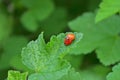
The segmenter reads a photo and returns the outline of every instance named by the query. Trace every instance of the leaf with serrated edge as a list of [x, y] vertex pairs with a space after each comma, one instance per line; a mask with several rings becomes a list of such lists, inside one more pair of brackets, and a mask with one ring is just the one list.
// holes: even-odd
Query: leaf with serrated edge
[[27, 78], [28, 73], [27, 72], [23, 73], [18, 72], [20, 71], [15, 71], [12, 70], [8, 71], [8, 76], [7, 80], [26, 80]]
[[107, 18], [120, 11], [120, 4], [119, 0], [102, 0], [104, 1], [100, 3], [100, 8], [96, 16], [96, 20], [94, 21], [99, 22]]
[[[41, 74], [43, 74], [49, 79], [50, 76], [54, 76], [54, 78], [52, 77], [54, 79], [58, 79], [60, 78], [67, 73], [70, 68], [71, 65], [62, 58], [74, 48], [78, 46], [75, 45], [82, 39], [82, 33], [80, 33], [74, 32], [75, 36], [75, 39], [71, 45], [67, 46], [64, 43], [64, 39], [65, 39], [67, 34], [71, 33], [73, 32], [67, 32], [66, 34], [62, 33], [57, 36], [52, 36], [50, 40], [51, 41], [46, 44], [45, 43], [43, 37], [43, 33], [41, 33], [37, 40], [33, 41], [30, 42], [27, 46], [28, 47], [23, 48], [22, 52], [22, 56], [23, 62], [27, 67], [35, 71], [37, 73], [30, 74], [32, 75], [28, 78], [31, 80], [35, 78], [37, 75], [37, 79], [39, 79], [43, 77], [44, 77], [42, 80], [45, 79], [45, 80], [47, 79]], [[56, 76], [53, 75], [56, 74]], [[58, 74], [60, 73], [61, 75]], [[48, 77], [46, 76], [49, 75]]]
[[[70, 64], [68, 62], [64, 62], [64, 64], [62, 61], [61, 68], [55, 71], [48, 72], [38, 73], [31, 74], [28, 78], [28, 80], [57, 80], [61, 78], [62, 76], [66, 75], [68, 71], [70, 68]], [[54, 67], [53, 66], [53, 68], [54, 68]]]
[[77, 54], [87, 53], [91, 53], [90, 52], [96, 49], [97, 55], [100, 60], [104, 65], [108, 65], [113, 64], [119, 61], [120, 61], [119, 55], [120, 49], [120, 39], [119, 35], [120, 29], [119, 24], [120, 26], [120, 17], [116, 15], [117, 16], [113, 16], [97, 24], [96, 25], [94, 21], [95, 15], [96, 14], [90, 13], [86, 13], [74, 20], [69, 23], [70, 28], [75, 31], [79, 31], [83, 33], [84, 35], [83, 39], [78, 43], [81, 46], [77, 47], [74, 51], [73, 49], [73, 54], [76, 54], [74, 53], [76, 50]]
[[45, 56], [47, 53], [45, 49], [46, 44], [45, 43], [44, 39], [43, 38], [43, 33], [41, 33], [41, 34], [37, 40], [36, 41], [32, 41], [29, 43], [28, 43], [27, 47], [23, 48], [22, 52], [21, 56], [22, 54], [22, 59], [24, 64], [29, 68], [36, 71], [44, 70], [45, 67], [44, 62], [47, 62], [47, 57]]
[[120, 62], [119, 64], [114, 66], [112, 69], [113, 72], [109, 73], [107, 76], [107, 80], [120, 80]]
[[60, 79], [58, 80], [83, 80], [83, 79], [79, 72], [75, 72], [75, 70], [74, 69], [70, 69], [67, 75], [64, 76]]

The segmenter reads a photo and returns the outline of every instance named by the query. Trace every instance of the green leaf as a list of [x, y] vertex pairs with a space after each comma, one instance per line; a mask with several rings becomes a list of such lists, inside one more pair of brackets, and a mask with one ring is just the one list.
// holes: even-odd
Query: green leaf
[[89, 53], [94, 50], [96, 49], [97, 55], [100, 60], [104, 65], [108, 65], [113, 64], [119, 61], [120, 60], [119, 56], [120, 48], [120, 39], [119, 35], [120, 29], [119, 24], [120, 26], [119, 20], [120, 22], [120, 17], [116, 15], [117, 16], [112, 16], [112, 17], [97, 24], [96, 25], [94, 21], [95, 15], [96, 14], [90, 13], [86, 13], [74, 20], [69, 23], [70, 28], [75, 31], [79, 31], [83, 33], [84, 35], [83, 39], [78, 43], [79, 47], [78, 47], [74, 50], [73, 50], [73, 54], [76, 54], [74, 53], [76, 50], [76, 53], [80, 54], [85, 53], [85, 54]]
[[1, 41], [2, 41], [8, 37], [12, 31], [12, 17], [9, 16], [1, 11], [0, 12], [0, 43], [1, 45]]
[[107, 18], [120, 11], [120, 5], [119, 0], [103, 0], [100, 5], [100, 8], [96, 17], [96, 20], [94, 21], [99, 22]]
[[[50, 42], [48, 42], [47, 47], [48, 51], [51, 51], [49, 53], [56, 53], [58, 57], [63, 57], [67, 54], [65, 53], [71, 53], [72, 50], [78, 47], [78, 45], [77, 45], [81, 40], [83, 36], [83, 34], [81, 33], [74, 32], [75, 36], [75, 39], [72, 43], [72, 45], [66, 46], [64, 44], [64, 40], [66, 36], [67, 33], [68, 34], [72, 32], [68, 32], [65, 34], [63, 33], [62, 33], [57, 36], [58, 37], [52, 36]], [[54, 51], [56, 52], [53, 52]], [[54, 55], [55, 54], [53, 54], [53, 55]]]
[[61, 79], [58, 80], [84, 80], [80, 74], [79, 72], [75, 72], [75, 70], [74, 69], [70, 69], [67, 75], [63, 76]]
[[49, 15], [53, 12], [54, 8], [54, 5], [52, 0], [33, 0], [35, 1], [29, 0], [21, 0], [21, 2], [24, 6], [28, 8], [28, 11], [23, 14], [21, 18], [21, 21], [25, 28], [30, 31], [33, 32], [35, 32], [39, 26], [38, 25], [37, 21], [41, 21], [45, 19], [49, 16], [51, 16]]
[[107, 80], [120, 80], [120, 75], [119, 77], [120, 73], [120, 62], [119, 64], [114, 66], [112, 69], [113, 72], [109, 73], [107, 76]]
[[45, 63], [43, 62], [47, 62], [47, 56], [46, 55], [48, 54], [45, 49], [46, 44], [45, 43], [44, 39], [43, 38], [43, 33], [41, 33], [41, 34], [36, 41], [32, 41], [29, 43], [28, 43], [27, 47], [23, 48], [22, 51], [22, 58], [23, 62], [26, 66], [32, 70], [39, 71], [43, 70], [45, 67]]
[[[82, 33], [78, 33], [76, 32], [74, 33], [76, 36], [76, 38], [72, 44], [73, 45], [65, 46], [64, 43], [65, 34], [63, 33], [62, 33], [57, 36], [52, 36], [50, 42], [49, 41], [47, 45], [46, 45], [44, 40], [43, 38], [43, 34], [42, 32], [36, 41], [32, 41], [26, 46], [28, 47], [23, 48], [22, 53], [22, 57], [24, 64], [30, 68], [31, 69], [39, 72], [39, 71], [43, 70], [43, 72], [45, 67], [46, 69], [45, 65], [47, 65], [44, 63], [49, 63], [49, 60], [53, 60], [54, 62], [54, 59], [60, 58], [64, 57], [65, 54], [69, 52], [70, 52], [71, 49], [77, 46], [75, 45], [80, 41], [82, 37]], [[65, 33], [67, 34], [69, 33]]]
[[83, 79], [84, 80], [105, 80], [105, 77], [102, 76], [97, 74], [90, 71], [86, 71], [88, 70], [84, 71], [81, 71], [80, 73]]
[[102, 39], [100, 39], [102, 35], [100, 37], [99, 35], [97, 29], [96, 31], [97, 28], [94, 22], [94, 17], [96, 16], [92, 13], [87, 13], [83, 14], [82, 16], [80, 16], [74, 20], [70, 22], [69, 21], [69, 25], [71, 29], [71, 30], [75, 31], [82, 32], [84, 35], [83, 39], [79, 42], [81, 43], [78, 43], [79, 47], [74, 50], [73, 51], [74, 54], [78, 54], [85, 53], [85, 54], [89, 53], [95, 49], [98, 44], [101, 40]]
[[[68, 71], [70, 68], [70, 64], [67, 62], [63, 62], [65, 63], [62, 63], [60, 67], [62, 69], [59, 69], [55, 71], [47, 72], [37, 73], [31, 74], [28, 78], [28, 80], [57, 80], [61, 78], [62, 76], [66, 75]], [[52, 67], [53, 69], [55, 68], [53, 67]]]
[[60, 78], [67, 73], [70, 68], [70, 64], [64, 60], [64, 56], [68, 53], [74, 48], [78, 46], [75, 45], [80, 41], [82, 37], [82, 33], [78, 33], [76, 32], [74, 33], [76, 37], [72, 44], [68, 46], [64, 45], [64, 40], [66, 36], [66, 34], [70, 33], [72, 32], [69, 32], [65, 34], [63, 33], [62, 33], [57, 36], [53, 36], [51, 37], [50, 42], [49, 42], [46, 44], [43, 38], [43, 33], [41, 33], [37, 40], [33, 41], [30, 42], [27, 46], [28, 47], [23, 48], [22, 53], [22, 58], [23, 62], [26, 66], [32, 70], [33, 70], [37, 73], [30, 74], [32, 75], [28, 78], [31, 80], [41, 79], [44, 80], [48, 79], [55, 80]]
[[83, 80], [106, 80], [106, 76], [110, 70], [110, 69], [111, 68], [100, 65], [93, 65], [95, 66], [91, 66], [87, 68], [85, 68], [85, 69], [80, 71], [81, 77]]
[[21, 73], [18, 71], [9, 70], [8, 72], [8, 76], [7, 80], [26, 80], [27, 78], [28, 73], [27, 72], [23, 73]]
[[[97, 54], [98, 57], [103, 64], [108, 65], [116, 63], [116, 62], [120, 61], [119, 54], [120, 56], [119, 51], [120, 53], [120, 44], [119, 46], [120, 42], [120, 37], [112, 37], [114, 38], [109, 38], [105, 41], [104, 42], [106, 43], [102, 43], [105, 45], [100, 46], [100, 48], [96, 50]], [[107, 57], [106, 58], [106, 56], [107, 56]]]
[[[0, 67], [0, 69], [4, 69], [9, 67], [12, 66], [10, 67], [14, 67], [16, 66], [10, 65], [11, 60], [17, 56], [21, 57], [20, 54], [23, 46], [24, 47], [27, 43], [27, 39], [25, 37], [21, 36], [13, 36], [11, 37], [7, 40], [3, 40], [5, 41], [1, 44], [3, 44], [4, 51], [2, 55], [1, 56], [0, 60], [0, 64], [2, 64]], [[14, 64], [17, 64], [18, 60], [19, 59], [15, 59], [16, 63]], [[21, 65], [23, 65], [22, 63]]]
[[105, 78], [108, 73], [109, 71], [110, 73], [111, 68], [110, 67], [106, 67], [102, 65], [98, 64], [96, 65], [95, 65], [87, 69], [88, 71], [93, 72], [93, 73], [98, 75], [104, 78], [105, 80]]

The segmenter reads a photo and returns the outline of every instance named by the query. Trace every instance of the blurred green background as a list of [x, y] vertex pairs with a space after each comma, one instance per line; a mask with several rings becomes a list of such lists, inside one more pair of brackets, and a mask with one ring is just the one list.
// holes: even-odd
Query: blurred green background
[[[21, 61], [21, 55], [20, 57], [21, 51], [21, 50], [29, 41], [34, 40], [36, 39], [41, 32], [44, 32], [44, 35], [46, 42], [49, 41], [50, 36], [53, 35], [64, 32], [73, 31], [69, 28], [68, 23], [68, 22], [72, 20], [86, 12], [96, 12], [101, 1], [102, 0], [0, 0], [0, 80], [6, 79], [8, 70], [13, 69], [13, 70], [28, 71], [29, 69], [24, 66]], [[109, 72], [109, 69], [105, 69], [104, 71], [104, 66], [101, 66], [99, 61], [96, 57], [95, 51], [91, 51], [92, 54], [84, 55], [69, 55], [66, 57], [76, 69], [76, 70], [83, 69], [81, 70], [88, 69], [91, 73], [91, 69], [93, 73], [95, 70], [96, 74], [98, 70], [100, 75], [101, 74], [105, 71], [105, 74], [108, 70]], [[100, 74], [100, 69], [103, 70]], [[96, 66], [97, 64], [97, 68]]]

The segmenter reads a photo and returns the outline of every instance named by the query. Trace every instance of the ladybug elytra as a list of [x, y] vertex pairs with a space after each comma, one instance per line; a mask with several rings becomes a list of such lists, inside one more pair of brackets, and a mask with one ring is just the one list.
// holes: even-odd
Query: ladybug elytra
[[71, 33], [67, 34], [65, 39], [64, 42], [64, 43], [66, 46], [71, 44], [75, 39], [75, 35]]

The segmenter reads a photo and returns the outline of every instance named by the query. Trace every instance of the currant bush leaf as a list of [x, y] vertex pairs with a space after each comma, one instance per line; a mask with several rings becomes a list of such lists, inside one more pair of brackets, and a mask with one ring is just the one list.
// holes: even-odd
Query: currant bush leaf
[[102, 20], [107, 18], [120, 11], [120, 5], [119, 0], [103, 0], [100, 4], [100, 8], [97, 14], [96, 18], [96, 22], [102, 21]]
[[101, 76], [92, 72], [85, 70], [87, 71], [84, 71], [80, 72], [81, 76], [82, 76], [83, 80], [105, 80], [105, 76], [104, 78]]
[[[120, 58], [117, 56], [119, 56], [120, 48], [119, 43], [120, 45], [120, 37], [117, 38], [113, 37], [114, 38], [109, 38], [105, 41], [104, 45], [103, 45], [98, 49], [96, 50], [98, 58], [100, 59], [100, 61], [106, 65], [114, 64], [115, 63], [119, 61], [120, 61]], [[108, 56], [106, 59], [105, 56]]]
[[[74, 50], [73, 50], [74, 55], [75, 53], [74, 54], [75, 50], [77, 54], [78, 52], [78, 54], [82, 53], [86, 53], [85, 54], [90, 52], [93, 51], [101, 40], [102, 39], [100, 39], [102, 35], [99, 36], [97, 29], [96, 31], [96, 26], [94, 22], [94, 14], [90, 13], [86, 13], [76, 19], [70, 22], [69, 25], [71, 29], [71, 30], [81, 32], [84, 34], [83, 38], [80, 42], [79, 44], [78, 42], [79, 47]], [[97, 35], [96, 33], [97, 31]]]
[[[104, 65], [108, 65], [113, 64], [119, 61], [120, 59], [118, 55], [119, 55], [120, 50], [120, 46], [117, 44], [120, 44], [120, 39], [119, 35], [120, 29], [119, 24], [120, 26], [119, 20], [120, 22], [120, 17], [116, 15], [117, 16], [113, 16], [97, 24], [96, 25], [94, 21], [95, 17], [95, 14], [91, 13], [86, 13], [74, 20], [69, 23], [70, 28], [75, 31], [79, 31], [83, 33], [84, 34], [84, 38], [77, 44], [81, 45], [74, 50], [72, 51], [78, 51], [77, 53], [81, 54], [82, 53], [88, 53], [96, 49], [97, 55], [100, 60]], [[109, 25], [109, 29], [108, 27]]]
[[21, 20], [22, 23], [26, 29], [32, 32], [35, 32], [37, 29], [39, 27], [37, 22], [40, 21], [44, 20], [45, 19], [52, 13], [54, 9], [54, 5], [52, 0], [34, 0], [36, 1], [28, 0], [21, 0], [21, 2], [23, 5], [24, 6], [29, 9], [22, 15]]
[[98, 65], [93, 66], [88, 69], [88, 71], [93, 72], [96, 74], [102, 76], [105, 80], [106, 75], [112, 70], [110, 69], [112, 68], [108, 67], [98, 64]]
[[75, 70], [74, 69], [70, 69], [67, 75], [63, 76], [61, 79], [58, 80], [84, 80], [80, 74], [79, 72], [75, 72]]
[[71, 33], [72, 32], [67, 32], [66, 34], [62, 33], [57, 36], [58, 37], [52, 36], [50, 42], [48, 42], [47, 47], [48, 52], [53, 54], [54, 56], [53, 51], [55, 51], [54, 54], [55, 52], [58, 56], [59, 57], [63, 57], [67, 54], [66, 53], [72, 52], [71, 51], [75, 48], [79, 46], [77, 45], [79, 41], [80, 42], [83, 36], [83, 34], [81, 33], [74, 32], [75, 36], [75, 40], [73, 41], [71, 45], [67, 46], [64, 44], [64, 40], [67, 34]]
[[81, 70], [80, 72], [81, 76], [83, 79], [84, 80], [106, 80], [106, 76], [110, 70], [110, 68], [100, 65], [97, 65], [89, 67], [84, 70]]
[[120, 71], [120, 62], [119, 64], [114, 66], [112, 69], [113, 72], [109, 73], [107, 76], [107, 80], [120, 80], [120, 75], [119, 77]]
[[27, 78], [28, 73], [27, 72], [23, 73], [21, 73], [18, 71], [9, 70], [8, 72], [8, 76], [7, 80], [26, 80]]
[[[60, 69], [59, 69], [55, 71], [50, 72], [36, 73], [30, 75], [28, 79], [29, 80], [57, 80], [64, 76], [66, 74], [67, 74], [70, 67], [70, 64], [68, 62], [64, 62], [63, 64], [62, 62]], [[54, 68], [53, 66], [52, 68]]]
[[23, 62], [26, 66], [32, 70], [39, 71], [40, 70], [44, 70], [41, 68], [45, 68], [44, 62], [47, 62], [47, 57], [44, 55], [47, 55], [47, 53], [45, 49], [46, 44], [45, 43], [44, 39], [43, 38], [43, 32], [36, 41], [32, 41], [29, 43], [28, 43], [27, 47], [23, 48], [22, 53], [22, 58]]
[[37, 40], [33, 41], [30, 42], [27, 46], [28, 47], [23, 48], [22, 53], [22, 58], [23, 62], [26, 66], [32, 70], [33, 70], [36, 72], [34, 73], [29, 76], [29, 80], [34, 80], [38, 79], [38, 80], [40, 79], [45, 80], [49, 79], [54, 80], [61, 78], [63, 75], [67, 74], [67, 73], [71, 66], [64, 58], [65, 55], [70, 52], [73, 48], [77, 47], [76, 44], [80, 41], [82, 37], [82, 33], [80, 33], [74, 32], [74, 33], [76, 37], [74, 41], [71, 45], [67, 46], [64, 44], [64, 40], [66, 36], [66, 34], [70, 33], [72, 32], [69, 32], [65, 34], [63, 33], [62, 33], [57, 36], [55, 36], [55, 35], [51, 37], [50, 42], [49, 42], [46, 44], [43, 38], [43, 33], [41, 33]]

